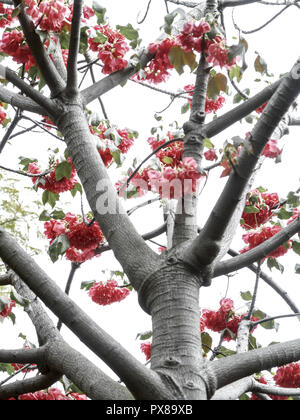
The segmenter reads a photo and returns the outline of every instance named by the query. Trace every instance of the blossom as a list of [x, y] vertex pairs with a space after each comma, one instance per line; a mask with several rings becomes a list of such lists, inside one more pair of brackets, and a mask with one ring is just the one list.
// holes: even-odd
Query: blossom
[[217, 160], [216, 150], [214, 149], [210, 149], [208, 150], [206, 150], [208, 151], [204, 152], [204, 155], [205, 159], [210, 161]]
[[251, 229], [255, 229], [268, 221], [272, 216], [272, 212], [275, 207], [279, 205], [279, 198], [277, 193], [268, 194], [266, 193], [261, 193], [257, 190], [252, 190], [247, 196], [245, 209], [242, 215], [242, 219], [243, 223], [241, 223], [242, 227], [247, 230]]
[[229, 60], [228, 55], [229, 51], [227, 46], [225, 40], [218, 36], [216, 36], [213, 41], [212, 41], [208, 47], [207, 52], [207, 61], [211, 63], [215, 66], [218, 66], [222, 68], [226, 68], [228, 70], [236, 63], [237, 59], [236, 56], [230, 63]]
[[113, 304], [111, 303], [120, 302], [128, 296], [130, 292], [128, 288], [119, 288], [117, 281], [111, 279], [104, 283], [101, 281], [96, 283], [91, 287], [89, 291], [89, 295], [95, 303], [103, 306]]
[[[242, 249], [239, 253], [244, 253], [254, 248], [262, 243], [267, 240], [271, 238], [282, 230], [281, 226], [274, 225], [272, 226], [264, 226], [256, 231], [251, 231], [248, 233], [243, 235], [242, 238], [248, 246]], [[266, 256], [276, 258], [285, 255], [291, 247], [291, 241], [287, 241], [286, 245], [282, 245], [272, 252]]]
[[9, 316], [12, 312], [12, 310], [16, 305], [16, 304], [14, 300], [9, 300], [9, 302], [5, 305], [4, 309], [0, 312], [0, 318], [5, 318]]
[[[200, 320], [200, 328], [202, 333], [206, 327], [207, 328], [215, 332], [221, 332], [225, 330], [224, 337], [224, 341], [229, 341], [235, 339], [237, 335], [239, 325], [242, 320], [245, 316], [245, 314], [241, 315], [236, 315], [234, 311], [234, 303], [231, 299], [225, 298], [220, 301], [220, 308], [216, 311], [205, 309], [202, 310], [202, 316]], [[252, 322], [257, 319], [255, 317], [251, 317]], [[251, 333], [255, 330], [252, 328]]]
[[[72, 168], [70, 178], [63, 177], [61, 180], [57, 181], [56, 176], [56, 168], [59, 163], [57, 160], [53, 170], [49, 174], [44, 176], [40, 178], [42, 180], [38, 185], [39, 188], [50, 191], [57, 194], [67, 191], [72, 190], [77, 182], [76, 175], [76, 170], [70, 157], [66, 161], [71, 164]], [[40, 174], [41, 170], [39, 166], [36, 162], [31, 162], [28, 167], [28, 173], [33, 174]], [[32, 177], [32, 183], [36, 183], [39, 178], [37, 177]]]
[[93, 27], [93, 30], [88, 30], [88, 42], [91, 50], [97, 53], [99, 59], [103, 62], [104, 66], [101, 72], [105, 74], [110, 74], [126, 67], [128, 62], [124, 58], [125, 54], [129, 51], [129, 47], [125, 41], [125, 37], [118, 31], [113, 29], [108, 25], [97, 25]]
[[[54, 220], [52, 219], [44, 223], [44, 232], [47, 238], [50, 239], [50, 245], [59, 235], [64, 235], [68, 238], [70, 246], [65, 253], [65, 258], [73, 262], [81, 263], [95, 256], [95, 250], [100, 244], [104, 242], [104, 236], [97, 222], [95, 221], [88, 225], [83, 222], [81, 218], [71, 213], [67, 213], [63, 220]], [[89, 223], [91, 221], [88, 217]]]
[[145, 354], [147, 362], [151, 357], [151, 351], [152, 343], [150, 342], [144, 342], [146, 343], [141, 343], [140, 347], [142, 352]]
[[273, 139], [270, 139], [264, 148], [262, 155], [269, 158], [276, 158], [283, 152], [281, 151], [283, 150], [279, 149], [277, 140]]
[[296, 362], [298, 363], [292, 363], [278, 368], [275, 375], [273, 379], [277, 385], [281, 387], [294, 388], [300, 388], [300, 362]]

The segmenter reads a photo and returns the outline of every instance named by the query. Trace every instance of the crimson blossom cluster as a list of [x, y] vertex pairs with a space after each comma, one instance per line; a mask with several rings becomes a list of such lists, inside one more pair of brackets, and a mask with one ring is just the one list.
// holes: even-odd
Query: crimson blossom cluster
[[97, 222], [90, 223], [92, 219], [88, 215], [85, 222], [84, 222], [81, 216], [78, 216], [68, 212], [62, 220], [56, 220], [52, 219], [44, 224], [46, 237], [50, 240], [50, 246], [54, 240], [63, 235], [68, 239], [69, 246], [65, 253], [65, 257], [69, 260], [73, 262], [81, 263], [95, 256], [95, 249], [104, 242], [104, 236]]
[[[66, 400], [70, 401], [75, 400], [88, 400], [87, 396], [84, 394], [75, 393], [75, 392], [68, 393], [68, 395], [64, 394], [60, 389], [56, 388], [50, 388], [46, 391], [42, 390], [43, 391], [38, 391], [33, 393], [23, 394], [18, 397], [17, 400]], [[15, 398], [11, 398], [8, 400], [15, 400]]]
[[148, 50], [154, 57], [143, 71], [136, 74], [134, 78], [138, 80], [147, 80], [148, 82], [158, 84], [166, 81], [170, 74], [170, 70], [174, 68], [170, 60], [170, 54], [172, 50], [177, 47], [183, 50], [185, 53], [204, 52], [206, 56], [207, 61], [213, 65], [221, 68], [230, 69], [236, 62], [237, 58], [235, 56], [231, 61], [229, 55], [229, 50], [225, 39], [215, 33], [207, 21], [203, 20], [199, 22], [192, 21], [186, 22], [180, 33], [175, 37], [166, 38], [160, 42], [149, 44]]
[[[212, 331], [220, 333], [224, 331], [223, 338], [226, 341], [230, 341], [236, 339], [239, 325], [242, 320], [247, 314], [237, 315], [234, 310], [234, 303], [231, 299], [225, 298], [220, 301], [220, 308], [216, 311], [205, 309], [202, 310], [202, 315], [200, 320], [200, 324], [201, 332], [203, 332], [206, 328]], [[255, 321], [259, 319], [252, 316], [251, 321]], [[253, 328], [250, 333], [254, 331], [255, 328]]]

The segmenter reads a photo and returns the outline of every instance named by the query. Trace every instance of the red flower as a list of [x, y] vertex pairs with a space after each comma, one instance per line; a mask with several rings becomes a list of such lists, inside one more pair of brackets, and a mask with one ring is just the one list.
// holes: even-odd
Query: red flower
[[[234, 311], [234, 302], [230, 299], [222, 299], [220, 302], [220, 307], [218, 311], [216, 311], [205, 309], [202, 310], [202, 316], [200, 320], [200, 328], [202, 333], [206, 327], [207, 328], [216, 332], [221, 332], [226, 329], [230, 331], [230, 333], [226, 331], [224, 335], [224, 340], [229, 341], [236, 338], [238, 330], [239, 325], [245, 315], [236, 315]], [[252, 322], [257, 318], [251, 317]], [[252, 333], [256, 327], [250, 331]]]
[[282, 387], [291, 388], [300, 388], [300, 363], [298, 362], [296, 363], [292, 363], [278, 368], [275, 377], [274, 375], [274, 380], [278, 386]]
[[94, 284], [89, 291], [89, 295], [94, 302], [102, 306], [109, 305], [115, 302], [119, 302], [125, 299], [130, 293], [129, 289], [125, 288], [119, 288], [117, 281], [113, 280], [108, 280], [106, 283], [100, 282]]
[[141, 351], [145, 354], [147, 362], [151, 357], [151, 351], [152, 343], [150, 342], [145, 342], [140, 345]]
[[[243, 235], [242, 238], [248, 246], [242, 249], [239, 253], [244, 253], [254, 248], [275, 235], [283, 229], [279, 226], [275, 225], [269, 227], [263, 226], [260, 230], [253, 232], [248, 233]], [[267, 257], [271, 257], [276, 258], [285, 254], [291, 247], [291, 241], [288, 241], [286, 246], [284, 245], [281, 246], [274, 251], [267, 255]]]
[[[72, 165], [72, 170], [70, 178], [68, 180], [65, 176], [59, 181], [56, 180], [56, 175], [55, 170], [59, 162], [57, 162], [53, 170], [49, 174], [42, 177], [43, 182], [39, 183], [38, 187], [44, 190], [47, 190], [57, 194], [67, 191], [72, 190], [77, 182], [76, 177], [76, 170], [70, 157], [66, 161]], [[41, 170], [36, 162], [31, 162], [28, 167], [28, 173], [33, 174], [40, 174]], [[37, 177], [33, 177], [31, 182], [35, 183], [38, 179]]]
[[21, 395], [18, 398], [18, 400], [69, 400], [67, 396], [60, 391], [59, 389], [55, 388], [51, 388], [47, 390], [49, 391], [38, 391], [34, 393], [30, 393]]
[[246, 202], [246, 207], [250, 207], [253, 208], [253, 211], [249, 213], [249, 211], [244, 211], [242, 215], [242, 219], [244, 222], [242, 225], [243, 228], [247, 230], [251, 229], [255, 229], [265, 223], [270, 219], [272, 215], [272, 211], [279, 203], [279, 198], [277, 193], [268, 194], [266, 193], [261, 193], [257, 190], [253, 190], [252, 192], [248, 194]]
[[262, 113], [266, 106], [267, 106], [268, 102], [265, 103], [261, 106], [256, 109], [256, 112], [260, 114]]
[[204, 156], [206, 160], [212, 161], [217, 160], [217, 157], [215, 149], [210, 149], [205, 152], [204, 151]]
[[270, 158], [277, 158], [282, 152], [282, 150], [278, 148], [278, 144], [277, 140], [273, 139], [272, 139], [270, 140], [269, 140], [264, 149], [262, 153], [263, 156]]
[[110, 74], [126, 67], [128, 62], [124, 58], [125, 54], [129, 51], [129, 47], [125, 41], [125, 37], [118, 31], [114, 31], [109, 25], [97, 25], [93, 27], [93, 31], [89, 31], [89, 36], [88, 40], [89, 44], [91, 50], [98, 53], [99, 59], [103, 62], [104, 66], [101, 72], [105, 74]]
[[11, 300], [6, 304], [4, 308], [0, 313], [0, 318], [5, 318], [9, 316], [12, 312], [13, 307], [17, 306], [16, 305], [15, 301]]

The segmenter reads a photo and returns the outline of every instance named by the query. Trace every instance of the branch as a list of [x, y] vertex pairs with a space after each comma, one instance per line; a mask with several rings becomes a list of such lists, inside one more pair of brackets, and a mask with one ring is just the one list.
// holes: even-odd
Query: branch
[[14, 118], [8, 128], [6, 132], [1, 141], [0, 146], [0, 154], [1, 154], [8, 140], [9, 140], [12, 133], [15, 128], [20, 120], [22, 119], [22, 117], [19, 112], [20, 111], [17, 111]]
[[256, 247], [244, 253], [225, 261], [219, 262], [216, 266], [214, 270], [214, 277], [217, 277], [221, 275], [227, 274], [231, 272], [239, 270], [242, 268], [247, 267], [257, 261], [264, 258], [269, 254], [275, 250], [286, 242], [293, 236], [300, 231], [300, 220], [298, 217], [296, 220], [288, 225], [284, 228], [278, 233], [271, 238], [265, 241]]
[[[199, 235], [186, 250], [184, 256], [184, 260], [195, 269], [204, 263], [208, 263], [212, 262], [212, 257], [207, 250], [207, 246], [222, 249], [222, 241], [226, 241], [225, 235], [237, 209], [240, 209], [249, 182], [254, 173], [262, 152], [266, 144], [283, 117], [288, 111], [300, 92], [300, 82], [298, 76], [299, 61], [295, 65], [287, 77], [286, 76], [265, 109], [261, 117], [253, 129], [250, 137], [248, 146], [243, 149], [238, 157], [237, 164], [232, 172], [226, 185], [202, 230]], [[259, 256], [256, 261], [261, 258]]]
[[48, 115], [48, 113], [46, 109], [36, 103], [36, 102], [29, 98], [27, 98], [18, 93], [12, 92], [4, 87], [0, 86], [0, 98], [1, 102], [4, 102], [22, 110], [27, 111], [41, 115]]
[[131, 395], [126, 389], [103, 372], [81, 354], [65, 343], [52, 321], [37, 298], [21, 279], [14, 273], [11, 272], [12, 283], [18, 293], [30, 302], [24, 309], [35, 327], [39, 340], [39, 344], [44, 344], [45, 353], [42, 362], [39, 367], [44, 373], [48, 370], [61, 373], [60, 375], [64, 374], [92, 399], [109, 399], [113, 398], [120, 399], [132, 399]]
[[44, 346], [39, 348], [21, 349], [4, 350], [0, 350], [0, 363], [19, 363], [34, 364], [38, 364], [43, 362], [45, 358], [45, 350]]
[[78, 0], [73, 2], [73, 13], [71, 31], [69, 47], [69, 52], [67, 66], [67, 79], [66, 94], [71, 97], [78, 92], [77, 84], [78, 86], [77, 73], [77, 61], [80, 39], [80, 34], [82, 7], [82, 0]]
[[167, 398], [168, 394], [165, 389], [156, 373], [150, 371], [143, 364], [138, 361], [114, 339], [97, 325], [98, 324], [94, 321], [59, 288], [56, 284], [16, 242], [16, 241], [0, 227], [0, 256], [5, 263], [12, 269], [61, 321], [84, 343], [114, 371], [127, 386], [130, 391], [138, 398], [145, 399], [145, 398], [156, 399]]
[[210, 138], [222, 132], [227, 128], [249, 115], [253, 111], [262, 105], [270, 99], [280, 85], [282, 81], [281, 79], [263, 89], [262, 91], [250, 98], [245, 102], [237, 106], [233, 109], [218, 117], [209, 123], [205, 125], [203, 130], [206, 137]]
[[55, 372], [51, 372], [46, 375], [42, 375], [20, 381], [17, 381], [11, 384], [0, 387], [0, 400], [6, 400], [10, 398], [16, 398], [21, 395], [28, 393], [39, 391], [39, 390], [48, 388], [58, 381], [61, 375]]
[[[106, 93], [115, 87], [126, 81], [135, 74], [137, 70], [135, 66], [128, 66], [127, 68], [118, 71], [104, 78], [85, 89], [81, 93], [85, 106], [100, 96]], [[144, 50], [140, 58], [140, 64], [142, 68], [147, 66], [148, 62], [153, 58], [153, 55]]]
[[24, 35], [36, 62], [51, 92], [53, 97], [55, 97], [60, 94], [63, 90], [65, 86], [65, 82], [58, 73], [55, 66], [51, 60], [44, 46], [35, 30], [35, 27], [32, 21], [25, 11], [25, 4], [20, 0], [13, 0], [15, 7], [19, 8], [18, 18], [23, 30]]
[[300, 396], [300, 391], [299, 389], [291, 388], [284, 388], [276, 386], [271, 386], [266, 384], [262, 384], [257, 381], [256, 382], [253, 378], [253, 384], [251, 390], [251, 391], [255, 393], [257, 392], [265, 394], [269, 394], [279, 396], [292, 396], [290, 397], [296, 396]]
[[243, 378], [264, 370], [298, 361], [300, 358], [300, 340], [298, 339], [276, 344], [265, 348], [255, 349], [250, 352], [232, 355], [225, 358], [219, 359], [209, 364], [207, 368], [207, 376], [214, 378], [216, 389], [219, 389]]
[[22, 79], [17, 76], [17, 74], [10, 69], [4, 66], [0, 65], [0, 74], [7, 80], [17, 87], [37, 104], [42, 107], [51, 114], [55, 115], [57, 112], [57, 108], [55, 104], [51, 100], [47, 98], [28, 84]]

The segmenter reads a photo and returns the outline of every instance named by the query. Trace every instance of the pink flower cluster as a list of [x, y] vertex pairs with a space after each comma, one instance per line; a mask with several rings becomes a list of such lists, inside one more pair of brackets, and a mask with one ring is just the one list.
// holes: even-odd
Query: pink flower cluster
[[65, 5], [63, 0], [54, 0], [38, 2], [34, 0], [25, 0], [26, 8], [26, 12], [32, 19], [37, 26], [37, 23], [42, 31], [53, 32], [60, 32], [65, 24], [70, 24], [72, 16], [70, 8]]
[[[247, 245], [247, 246], [240, 251], [240, 253], [244, 253], [254, 248], [267, 240], [271, 238], [282, 230], [282, 226], [274, 225], [272, 226], [262, 226], [259, 230], [247, 233], [242, 236], [242, 238]], [[279, 247], [274, 251], [268, 254], [266, 258], [271, 257], [276, 258], [285, 255], [292, 245], [290, 239], [286, 244]]]
[[35, 61], [28, 46], [25, 42], [23, 33], [15, 29], [11, 31], [3, 33], [2, 38], [0, 42], [0, 52], [8, 55], [12, 57], [13, 61], [19, 64], [24, 64], [27, 72], [31, 66], [35, 65]]
[[[205, 113], [215, 113], [221, 108], [222, 108], [225, 102], [225, 98], [224, 97], [220, 95], [214, 102], [214, 100], [207, 97], [206, 99], [205, 108]], [[184, 89], [189, 95], [189, 96], [193, 97], [193, 93], [195, 86], [193, 85], [186, 85], [184, 88]], [[192, 101], [192, 100], [187, 101], [189, 102], [189, 103], [191, 107]]]
[[159, 193], [161, 198], [174, 199], [178, 199], [186, 194], [190, 194], [197, 191], [197, 187], [202, 174], [197, 169], [197, 165], [195, 159], [191, 158], [184, 158], [182, 162], [179, 162], [175, 168], [169, 166], [165, 167], [160, 171], [149, 168], [144, 169], [141, 174], [136, 174], [130, 182], [138, 188]]
[[277, 385], [281, 387], [292, 388], [300, 388], [300, 362], [296, 362], [298, 363], [292, 363], [278, 368], [275, 375], [273, 379]]
[[52, 219], [44, 224], [46, 238], [50, 239], [50, 245], [59, 235], [66, 235], [70, 243], [70, 245], [65, 254], [66, 259], [75, 262], [81, 263], [95, 256], [95, 250], [98, 246], [100, 244], [104, 242], [104, 237], [99, 225], [95, 222], [88, 226], [83, 222], [81, 218], [71, 213], [67, 213], [63, 220], [54, 220]]
[[[39, 183], [38, 187], [44, 190], [47, 190], [57, 194], [68, 191], [72, 190], [77, 182], [76, 177], [76, 171], [71, 159], [71, 158], [66, 159], [72, 166], [72, 170], [70, 178], [68, 179], [65, 177], [58, 181], [57, 182], [55, 170], [59, 162], [57, 161], [55, 166], [53, 170], [49, 174], [42, 177], [43, 182]], [[39, 166], [36, 162], [31, 162], [28, 167], [28, 174], [39, 174], [42, 172]], [[32, 177], [32, 182], [35, 183], [39, 179], [36, 177]]]
[[113, 304], [111, 303], [119, 302], [123, 300], [128, 296], [130, 292], [128, 288], [119, 288], [117, 281], [111, 279], [104, 283], [101, 281], [96, 283], [91, 287], [89, 291], [89, 295], [94, 302], [98, 304], [103, 306]]
[[125, 54], [130, 50], [125, 40], [125, 37], [118, 31], [113, 29], [108, 25], [97, 25], [93, 27], [93, 31], [88, 31], [88, 42], [91, 50], [97, 53], [99, 59], [103, 62], [104, 66], [101, 72], [105, 74], [110, 74], [126, 67], [127, 65], [127, 60], [124, 59]]
[[209, 23], [204, 20], [200, 22], [189, 21], [185, 24], [181, 32], [174, 38], [167, 38], [160, 42], [149, 44], [148, 49], [149, 53], [155, 56], [141, 74], [137, 73], [134, 77], [138, 80], [146, 80], [152, 83], [159, 84], [157, 83], [165, 82], [170, 74], [169, 72], [173, 67], [169, 59], [169, 55], [172, 47], [179, 47], [186, 52], [200, 52], [204, 51], [207, 57], [207, 61], [222, 68], [230, 69], [236, 62], [236, 57], [229, 63], [229, 50], [224, 39], [221, 36], [217, 35], [213, 39], [209, 39], [207, 35], [211, 30]]
[[253, 208], [253, 212], [245, 211], [243, 212], [242, 217], [243, 223], [240, 225], [246, 230], [259, 228], [263, 224], [267, 222], [272, 216], [274, 208], [279, 205], [279, 198], [277, 193], [270, 193], [272, 194], [265, 193], [261, 193], [257, 190], [253, 190], [248, 194], [246, 202], [246, 207], [250, 206]]
[[6, 304], [4, 308], [0, 313], [0, 318], [5, 318], [9, 316], [12, 312], [12, 310], [16, 305], [15, 301], [11, 300], [10, 301], [7, 305]]
[[143, 352], [145, 356], [147, 361], [151, 358], [151, 351], [152, 343], [150, 342], [144, 342], [146, 343], [142, 343], [140, 346], [141, 351]]
[[[21, 395], [18, 398], [18, 400], [66, 400], [88, 400], [87, 396], [83, 394], [76, 393], [72, 393], [68, 394], [68, 396], [63, 393], [62, 391], [57, 388], [50, 388], [46, 391], [38, 391], [34, 393], [30, 393]], [[14, 401], [14, 398], [9, 399]]]
[[113, 159], [112, 150], [116, 148], [116, 147], [120, 150], [121, 154], [126, 154], [132, 146], [135, 140], [134, 136], [129, 129], [117, 129], [117, 132], [121, 140], [120, 144], [116, 145], [114, 140], [106, 137], [106, 133], [109, 128], [104, 125], [105, 124], [101, 124], [97, 127], [90, 127], [91, 133], [97, 135], [100, 140], [101, 147], [98, 148], [98, 151], [102, 159], [105, 166], [108, 167], [112, 163]]
[[[245, 314], [241, 315], [236, 315], [234, 311], [234, 302], [230, 299], [222, 299], [220, 302], [220, 308], [216, 311], [205, 309], [202, 310], [202, 316], [200, 322], [200, 328], [202, 332], [207, 328], [215, 332], [221, 332], [225, 330], [229, 330], [231, 332], [225, 331], [224, 336], [224, 341], [230, 341], [236, 338], [238, 330], [239, 325], [242, 320], [245, 316]], [[258, 320], [254, 317], [250, 317], [252, 321]], [[253, 329], [251, 333], [255, 330]]]

